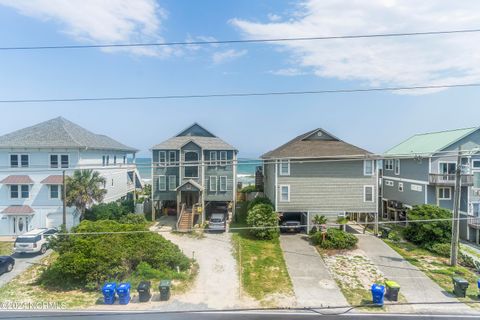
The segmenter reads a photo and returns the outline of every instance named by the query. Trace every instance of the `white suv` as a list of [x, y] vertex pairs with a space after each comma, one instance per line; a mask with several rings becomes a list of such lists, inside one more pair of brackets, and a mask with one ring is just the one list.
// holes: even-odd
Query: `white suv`
[[39, 229], [35, 229], [25, 233], [17, 238], [14, 245], [14, 253], [39, 253], [44, 254], [48, 248], [48, 239], [54, 235], [58, 230], [51, 228], [41, 228]]

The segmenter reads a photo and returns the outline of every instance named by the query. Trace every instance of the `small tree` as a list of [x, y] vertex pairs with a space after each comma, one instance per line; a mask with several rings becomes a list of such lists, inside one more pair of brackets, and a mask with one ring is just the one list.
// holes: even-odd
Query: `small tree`
[[107, 192], [103, 187], [106, 181], [104, 177], [101, 177], [99, 172], [91, 170], [75, 170], [72, 177], [66, 177], [66, 202], [67, 206], [75, 206], [80, 212], [81, 221], [84, 217], [86, 209], [91, 207], [94, 203], [102, 201]]
[[[446, 243], [450, 242], [452, 229], [451, 223], [452, 213], [446, 209], [431, 205], [421, 205], [419, 206], [415, 206], [410, 210], [407, 213], [408, 226], [404, 230], [404, 237], [408, 240], [425, 248], [431, 247], [432, 245], [440, 243]], [[414, 222], [420, 220], [431, 220], [434, 219], [448, 219], [450, 220], [425, 222]]]
[[315, 215], [313, 219], [313, 223], [317, 225], [325, 225], [327, 223], [328, 219], [323, 215]]
[[276, 238], [279, 234], [278, 223], [279, 220], [276, 212], [274, 212], [271, 205], [265, 204], [258, 204], [249, 210], [246, 221], [248, 226], [255, 227], [249, 231], [257, 238], [267, 240]]

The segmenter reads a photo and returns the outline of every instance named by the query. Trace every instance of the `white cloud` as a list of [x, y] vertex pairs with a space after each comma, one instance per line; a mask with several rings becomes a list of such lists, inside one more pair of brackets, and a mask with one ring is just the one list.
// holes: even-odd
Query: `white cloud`
[[268, 15], [268, 19], [273, 22], [276, 22], [281, 20], [282, 18], [281, 16], [276, 14], [270, 13]]
[[[413, 85], [458, 83], [476, 82], [480, 81], [480, 42], [477, 34], [445, 35], [384, 38], [303, 41], [275, 43], [277, 47], [288, 52], [295, 63], [303, 68], [309, 68], [319, 77], [334, 78], [346, 80], [359, 80], [371, 86], [390, 85], [408, 86]], [[480, 0], [465, 0], [461, 3], [449, 0], [398, 0], [305, 0], [295, 8], [286, 22], [269, 22], [259, 23], [236, 18], [229, 22], [235, 26], [248, 38], [273, 38], [386, 33], [478, 28], [480, 19]]]
[[285, 76], [293, 76], [304, 75], [307, 73], [297, 68], [282, 68], [284, 69], [272, 70], [268, 72], [274, 75]]
[[[160, 42], [164, 40], [160, 35], [161, 24], [167, 17], [165, 10], [158, 6], [155, 0], [84, 0], [80, 1], [68, 0], [0, 0], [0, 5], [11, 7], [15, 9], [21, 14], [45, 21], [52, 21], [60, 24], [63, 32], [77, 41], [89, 43], [123, 43], [146, 42]], [[105, 51], [123, 51], [127, 50], [136, 54], [145, 55], [168, 55], [173, 50], [169, 48], [137, 47], [135, 48], [111, 49], [105, 49]]]
[[228, 62], [238, 58], [245, 55], [248, 51], [244, 49], [245, 50], [241, 50], [229, 49], [228, 50], [215, 52], [212, 58], [214, 63], [217, 64]]

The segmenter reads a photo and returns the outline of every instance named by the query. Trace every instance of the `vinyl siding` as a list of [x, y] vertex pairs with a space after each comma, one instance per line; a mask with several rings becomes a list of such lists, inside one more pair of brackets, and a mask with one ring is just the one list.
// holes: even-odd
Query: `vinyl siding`
[[429, 158], [424, 158], [420, 160], [408, 159], [400, 159], [400, 175], [395, 175], [394, 170], [385, 170], [386, 160], [383, 161], [383, 174], [385, 178], [389, 177], [400, 177], [406, 179], [425, 181], [428, 182], [429, 180], [429, 173], [428, 175], [429, 167]]

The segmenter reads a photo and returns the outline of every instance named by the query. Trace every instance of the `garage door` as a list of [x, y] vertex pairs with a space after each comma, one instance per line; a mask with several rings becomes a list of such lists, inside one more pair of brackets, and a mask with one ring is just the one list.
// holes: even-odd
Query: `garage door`
[[49, 213], [47, 217], [47, 227], [50, 228], [59, 227], [62, 223], [62, 213]]

